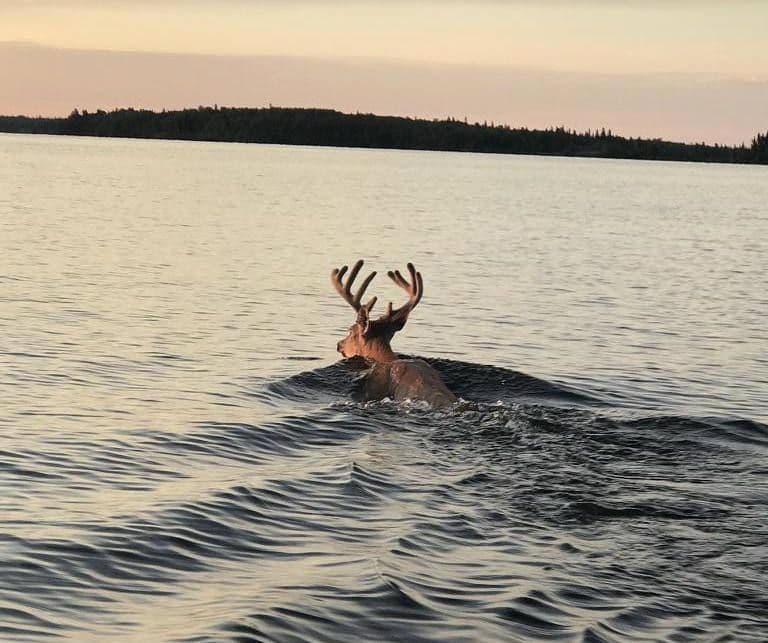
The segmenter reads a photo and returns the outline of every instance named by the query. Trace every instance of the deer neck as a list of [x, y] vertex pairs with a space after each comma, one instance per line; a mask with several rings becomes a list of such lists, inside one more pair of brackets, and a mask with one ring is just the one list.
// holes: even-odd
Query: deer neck
[[380, 363], [386, 363], [394, 361], [398, 358], [397, 357], [391, 348], [388, 341], [384, 340], [373, 340], [366, 344], [364, 357], [369, 360]]

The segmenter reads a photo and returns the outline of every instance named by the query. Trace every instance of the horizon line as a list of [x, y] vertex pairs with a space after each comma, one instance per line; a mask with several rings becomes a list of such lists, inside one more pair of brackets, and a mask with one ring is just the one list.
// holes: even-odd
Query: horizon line
[[[656, 136], [652, 137], [635, 136], [618, 133], [611, 127], [602, 126], [581, 130], [562, 124], [548, 126], [544, 128], [518, 125], [486, 119], [482, 122], [475, 120], [469, 120], [467, 115], [460, 117], [450, 116], [430, 118], [397, 114], [385, 114], [358, 110], [353, 112], [327, 107], [318, 106], [310, 107], [277, 105], [271, 104], [259, 106], [248, 105], [240, 106], [214, 103], [213, 105], [202, 105], [179, 108], [162, 108], [158, 109], [130, 106], [106, 108], [87, 108], [75, 107], [66, 115], [53, 116], [17, 114], [0, 114], [0, 118], [23, 118], [31, 120], [66, 120], [77, 113], [81, 115], [91, 115], [101, 113], [107, 114], [124, 111], [148, 112], [157, 114], [193, 111], [230, 109], [235, 110], [283, 110], [324, 111], [333, 112], [346, 116], [370, 116], [378, 118], [390, 118], [428, 122], [452, 122], [472, 127], [496, 128], [532, 132], [545, 132], [561, 130], [571, 135], [597, 136], [600, 131], [606, 132], [607, 136], [620, 139], [668, 143], [677, 145], [728, 148], [734, 149], [749, 148], [750, 144], [744, 142], [733, 144], [709, 143], [705, 141], [688, 142], [668, 139]], [[760, 135], [768, 134], [768, 127], [766, 131], [756, 130], [753, 135], [752, 142]], [[167, 139], [171, 140], [187, 140], [185, 139]]]
[[768, 83], [748, 74], [732, 75], [716, 72], [623, 72], [563, 70], [517, 65], [423, 61], [400, 58], [261, 54], [214, 54], [70, 48], [17, 40], [0, 42], [0, 79], [6, 90], [0, 98], [0, 113], [65, 118], [73, 108], [112, 109], [128, 106], [141, 109], [182, 109], [200, 105], [265, 106], [275, 104], [426, 119], [461, 118], [539, 129], [561, 125], [579, 131], [591, 130], [595, 125], [641, 138], [724, 145], [746, 144], [767, 125], [763, 106], [768, 98]]

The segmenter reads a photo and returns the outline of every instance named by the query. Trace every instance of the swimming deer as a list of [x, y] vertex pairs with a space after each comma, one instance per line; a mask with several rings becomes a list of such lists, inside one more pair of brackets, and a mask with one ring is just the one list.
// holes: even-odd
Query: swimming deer
[[386, 313], [376, 319], [371, 319], [371, 312], [377, 300], [375, 296], [363, 305], [362, 300], [366, 290], [376, 275], [375, 271], [366, 277], [354, 295], [352, 291], [353, 283], [364, 264], [362, 258], [354, 264], [345, 283], [343, 279], [349, 267], [345, 265], [332, 271], [331, 280], [338, 293], [357, 312], [357, 318], [346, 337], [337, 344], [337, 350], [346, 358], [358, 356], [365, 359], [370, 367], [363, 380], [362, 397], [364, 401], [380, 400], [386, 398], [398, 401], [409, 399], [425, 401], [435, 407], [445, 407], [457, 401], [456, 396], [447, 388], [437, 371], [423, 360], [399, 358], [392, 350], [390, 343], [395, 333], [404, 327], [411, 312], [421, 300], [423, 293], [423, 279], [412, 263], [406, 264], [412, 281], [406, 280], [399, 271], [389, 271], [388, 275], [393, 282], [408, 293], [409, 299], [404, 305], [396, 309], [389, 303]]

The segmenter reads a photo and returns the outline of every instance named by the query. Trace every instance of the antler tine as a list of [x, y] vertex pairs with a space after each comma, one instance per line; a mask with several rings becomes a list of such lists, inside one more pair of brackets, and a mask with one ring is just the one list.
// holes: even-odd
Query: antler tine
[[403, 277], [399, 271], [389, 271], [388, 275], [395, 283], [397, 285], [405, 290], [410, 292], [410, 285]]
[[353, 283], [365, 262], [361, 258], [353, 266], [348, 277], [344, 283], [343, 278], [349, 267], [345, 265], [338, 269], [334, 269], [331, 274], [331, 280], [336, 290], [342, 297], [354, 310], [359, 312], [361, 308], [365, 307], [369, 313], [378, 299], [374, 297], [367, 303], [363, 306], [361, 302], [365, 292], [377, 273], [375, 271], [367, 276], [355, 294], [353, 295], [351, 290]]
[[404, 322], [408, 315], [420, 301], [423, 295], [423, 282], [421, 274], [417, 272], [413, 264], [409, 262], [407, 266], [411, 278], [410, 282], [403, 277], [399, 270], [392, 271], [388, 271], [388, 275], [393, 282], [409, 294], [409, 299], [404, 305], [394, 310], [392, 302], [388, 304], [387, 312], [381, 319], [396, 321], [395, 320]]

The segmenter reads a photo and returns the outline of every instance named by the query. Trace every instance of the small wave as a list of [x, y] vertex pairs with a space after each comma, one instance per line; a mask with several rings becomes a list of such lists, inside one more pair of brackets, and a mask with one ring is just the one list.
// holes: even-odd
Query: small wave
[[679, 442], [688, 441], [717, 440], [734, 446], [738, 444], [753, 446], [768, 447], [768, 426], [764, 424], [750, 420], [742, 419], [728, 419], [712, 417], [666, 416], [653, 416], [642, 418], [626, 420], [622, 424], [629, 429], [642, 433], [657, 432], [665, 434], [668, 438]]
[[[198, 642], [227, 640], [349, 642], [362, 640], [457, 641], [555, 641], [694, 640], [701, 631], [744, 641], [761, 641], [757, 620], [765, 613], [764, 508], [768, 502], [764, 459], [766, 426], [744, 420], [665, 415], [646, 417], [599, 405], [589, 395], [504, 369], [447, 361], [441, 364], [446, 381], [471, 400], [439, 411], [419, 402], [353, 403], [349, 392], [359, 372], [344, 361], [239, 393], [267, 401], [273, 408], [259, 420], [228, 422], [217, 403], [207, 408], [211, 415], [175, 431], [138, 427], [107, 436], [48, 434], [33, 447], [0, 450], [0, 475], [16, 508], [7, 522], [16, 531], [0, 538], [0, 598], [16, 611], [1, 614], [0, 638], [77, 637], [83, 630], [94, 640], [146, 639]], [[62, 494], [83, 516], [60, 507]]]
[[276, 399], [278, 403], [287, 400], [294, 402], [305, 402], [326, 403], [344, 396], [350, 395], [354, 379], [358, 373], [347, 367], [343, 361], [329, 366], [303, 372], [281, 380], [268, 382], [265, 386], [263, 392], [256, 393], [260, 398], [272, 403]]
[[[499, 402], [512, 404], [519, 403], [535, 403], [570, 407], [577, 406], [591, 407], [602, 403], [596, 396], [564, 385], [549, 382], [512, 370], [460, 361], [419, 357], [433, 366], [440, 374], [448, 387], [459, 397], [467, 401], [489, 404]], [[273, 396], [283, 400], [310, 402], [325, 402], [342, 397], [350, 399], [354, 396], [362, 369], [360, 361], [353, 358], [266, 384], [264, 398]], [[403, 358], [414, 358], [402, 354]]]
[[520, 372], [498, 367], [444, 359], [422, 358], [430, 363], [441, 375], [449, 388], [458, 396], [467, 400], [489, 403], [500, 401], [508, 403], [534, 403], [566, 406], [570, 407], [583, 405], [590, 406], [600, 404], [600, 400], [584, 391], [580, 391], [562, 384], [556, 384]]

